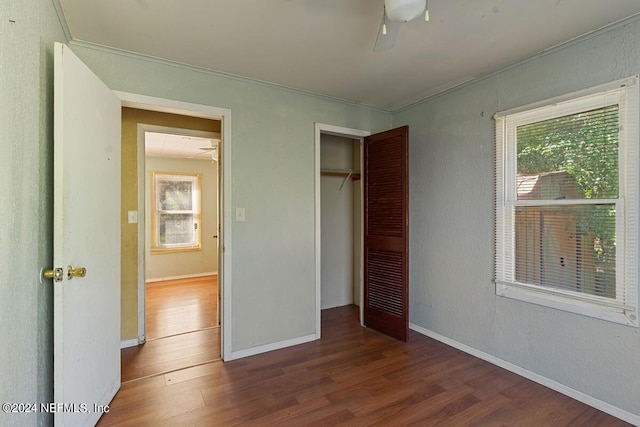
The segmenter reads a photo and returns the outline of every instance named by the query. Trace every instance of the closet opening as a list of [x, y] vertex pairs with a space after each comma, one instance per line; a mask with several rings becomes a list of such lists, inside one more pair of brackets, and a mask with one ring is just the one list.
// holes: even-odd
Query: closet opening
[[361, 140], [350, 137], [320, 133], [320, 173], [321, 237], [321, 310], [350, 305], [361, 306], [362, 293], [362, 207], [361, 152]]

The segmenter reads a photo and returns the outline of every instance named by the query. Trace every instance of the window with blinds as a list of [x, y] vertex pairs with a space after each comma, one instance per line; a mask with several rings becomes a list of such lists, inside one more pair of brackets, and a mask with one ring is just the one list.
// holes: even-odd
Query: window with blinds
[[175, 174], [152, 172], [152, 221], [153, 235], [151, 253], [196, 250], [201, 249], [200, 229], [199, 225], [200, 219], [200, 174]]
[[637, 78], [633, 78], [572, 96], [496, 115], [496, 222], [496, 293], [501, 295], [631, 325], [638, 326], [637, 244], [638, 140]]

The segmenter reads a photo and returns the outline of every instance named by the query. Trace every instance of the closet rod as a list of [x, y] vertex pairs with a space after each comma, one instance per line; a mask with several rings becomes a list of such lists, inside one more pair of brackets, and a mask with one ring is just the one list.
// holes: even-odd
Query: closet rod
[[359, 173], [360, 171], [353, 169], [344, 169], [326, 168], [321, 168], [321, 172], [326, 172], [353, 173]]
[[321, 169], [321, 176], [331, 176], [347, 178], [351, 178], [354, 180], [360, 180], [360, 172], [355, 170], [341, 169]]

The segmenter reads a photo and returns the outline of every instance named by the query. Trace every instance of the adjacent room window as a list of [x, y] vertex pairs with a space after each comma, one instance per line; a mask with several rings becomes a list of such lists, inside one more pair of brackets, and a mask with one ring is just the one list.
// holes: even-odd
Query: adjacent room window
[[153, 229], [152, 252], [165, 252], [195, 250], [201, 249], [200, 228], [200, 219], [201, 215], [200, 208], [201, 193], [200, 174], [185, 174], [152, 172], [152, 225]]
[[637, 77], [624, 81], [527, 107], [496, 114], [496, 293], [500, 295], [638, 327], [637, 241], [638, 219], [638, 114]]

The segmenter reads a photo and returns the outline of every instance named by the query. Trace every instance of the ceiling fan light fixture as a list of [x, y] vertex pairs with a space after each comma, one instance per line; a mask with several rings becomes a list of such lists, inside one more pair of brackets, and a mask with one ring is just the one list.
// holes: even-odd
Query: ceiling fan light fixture
[[428, 4], [428, 0], [425, 5], [425, 22], [428, 22], [430, 20], [429, 13]]
[[[425, 12], [427, 4], [427, 0], [385, 0], [384, 4], [387, 17], [392, 21], [399, 22], [406, 22], [414, 19]], [[428, 14], [424, 17], [428, 19]]]

